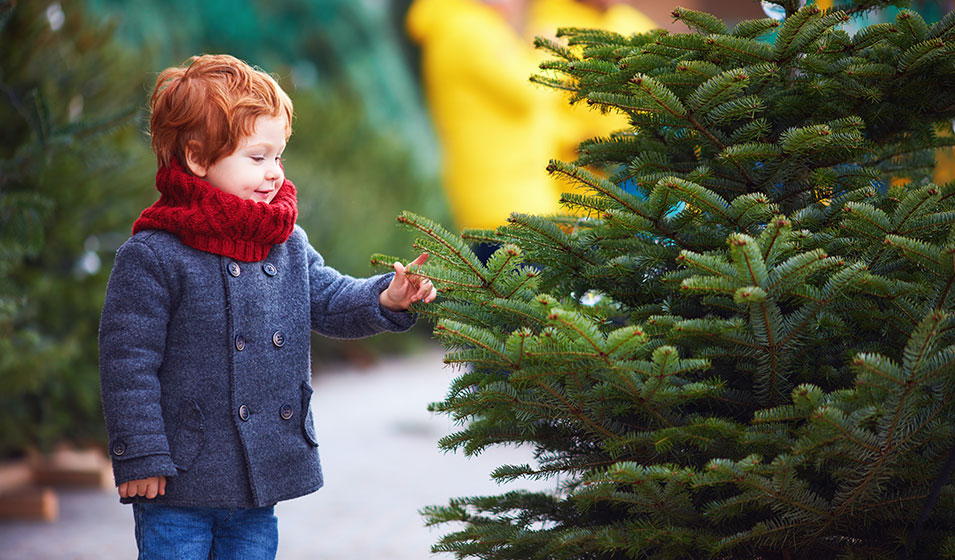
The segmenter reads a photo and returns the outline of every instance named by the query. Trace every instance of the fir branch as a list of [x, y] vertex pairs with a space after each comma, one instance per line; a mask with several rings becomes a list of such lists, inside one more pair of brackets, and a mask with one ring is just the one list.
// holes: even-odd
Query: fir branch
[[675, 69], [678, 73], [685, 73], [693, 76], [697, 81], [701, 83], [715, 76], [721, 72], [721, 68], [709, 61], [701, 60], [685, 60], [678, 63]]
[[641, 51], [641, 55], [650, 55], [661, 58], [667, 64], [660, 64], [656, 66], [665, 66], [673, 59], [696, 58], [709, 51], [702, 37], [695, 35], [678, 34], [680, 35], [667, 35], [661, 36], [651, 43], [646, 44]]
[[759, 252], [759, 247], [757, 242], [749, 236], [744, 234], [733, 234], [726, 239], [730, 249], [731, 259], [736, 268], [737, 274], [744, 277], [743, 282], [749, 282], [756, 286], [763, 286], [768, 278], [766, 264]]
[[672, 10], [671, 15], [675, 20], [683, 21], [686, 25], [692, 29], [696, 29], [698, 33], [709, 34], [727, 34], [729, 31], [725, 24], [718, 18], [710, 14], [680, 7], [678, 7]]
[[892, 233], [899, 233], [908, 221], [919, 215], [924, 214], [926, 210], [934, 209], [935, 205], [940, 201], [940, 191], [935, 185], [909, 191], [898, 208], [893, 218]]
[[685, 201], [720, 218], [728, 224], [738, 225], [734, 217], [727, 212], [730, 205], [720, 196], [694, 183], [672, 176], [661, 178], [657, 183], [658, 187], [680, 194], [680, 199]]
[[[488, 261], [487, 268], [492, 275], [487, 282], [490, 285], [494, 285], [500, 277], [503, 271], [509, 268], [512, 262], [520, 259], [521, 252], [518, 246], [511, 244], [504, 244]], [[501, 259], [495, 259], [494, 256], [501, 251], [503, 256]]]
[[[927, 359], [929, 353], [933, 350], [940, 331], [951, 319], [949, 315], [939, 310], [926, 316], [912, 335], [903, 352], [904, 361], [903, 366], [906, 370], [910, 371], [912, 376], [921, 370], [922, 363]], [[911, 377], [909, 383], [914, 382]]]
[[535, 384], [559, 401], [563, 407], [562, 411], [569, 411], [572, 416], [590, 428], [595, 432], [601, 434], [606, 437], [613, 437], [615, 434], [584, 413], [584, 407], [570, 402], [561, 394], [549, 385], [538, 380]]
[[[700, 132], [721, 152], [725, 150], [726, 148], [725, 144], [718, 139], [702, 124], [696, 119], [692, 113], [688, 113], [686, 117], [689, 122], [694, 128]], [[748, 171], [737, 161], [732, 161], [737, 170], [744, 179], [745, 183], [748, 185], [756, 185]]]
[[761, 344], [764, 352], [759, 358], [759, 363], [767, 365], [759, 368], [763, 375], [756, 380], [757, 389], [756, 394], [762, 403], [770, 404], [775, 403], [785, 397], [785, 383], [789, 376], [786, 371], [785, 351], [783, 345], [776, 341], [782, 333], [777, 332], [777, 326], [780, 322], [781, 314], [778, 307], [775, 303], [763, 300], [749, 305], [751, 317], [750, 323], [757, 342]]
[[652, 223], [657, 230], [682, 248], [690, 248], [689, 244], [668, 227], [663, 220], [650, 214], [639, 200], [606, 180], [597, 177], [582, 169], [562, 163], [552, 159], [546, 170], [551, 174], [559, 174], [579, 182], [613, 200], [629, 211]]
[[[843, 212], [859, 222], [872, 226], [877, 231], [868, 236], [874, 239], [878, 239], [891, 231], [891, 226], [889, 217], [882, 211], [870, 205], [856, 202], [849, 202], [843, 208]], [[853, 231], [866, 231], [857, 229]]]
[[751, 340], [728, 334], [726, 329], [739, 329], [742, 325], [735, 322], [712, 319], [693, 319], [678, 322], [672, 328], [672, 332], [680, 337], [694, 337], [705, 338], [718, 341], [734, 347], [741, 346], [753, 350], [761, 350], [762, 346]]
[[567, 61], [574, 61], [581, 60], [579, 56], [574, 50], [569, 48], [561, 42], [548, 38], [540, 36], [535, 36], [533, 43], [535, 48], [547, 51], [552, 54], [558, 56]]
[[823, 309], [834, 301], [854, 283], [858, 281], [865, 271], [865, 267], [860, 264], [856, 263], [848, 266], [834, 275], [827, 281], [821, 298], [817, 301], [803, 307], [796, 315], [797, 322], [789, 328], [785, 336], [780, 342], [780, 347], [788, 347]]
[[465, 229], [460, 233], [461, 239], [471, 244], [485, 244], [494, 245], [499, 243], [499, 239], [493, 230], [475, 229]]
[[645, 74], [638, 73], [628, 81], [636, 86], [636, 89], [652, 100], [657, 106], [674, 117], [679, 118], [683, 118], [686, 114], [686, 109], [676, 95], [657, 80]]
[[682, 250], [679, 254], [676, 259], [679, 264], [685, 264], [726, 280], [735, 280], [735, 270], [731, 263], [726, 262], [722, 257], [701, 254], [686, 250]]
[[881, 454], [884, 449], [875, 438], [874, 434], [867, 433], [854, 426], [851, 430], [847, 425], [847, 420], [843, 411], [829, 405], [825, 405], [813, 411], [811, 418], [813, 424], [819, 424], [827, 426], [839, 435], [839, 440], [827, 440], [827, 446], [837, 441], [841, 442], [848, 441], [860, 448], [865, 449], [875, 455]]
[[915, 11], [908, 9], [904, 9], [899, 11], [896, 17], [896, 26], [904, 33], [911, 37], [911, 43], [914, 44], [923, 41], [930, 31], [923, 18]]
[[[873, 375], [900, 387], [904, 387], [907, 382], [904, 378], [901, 367], [890, 359], [879, 354], [860, 353], [853, 359], [852, 364], [853, 368], [862, 374], [867, 373]], [[867, 383], [867, 378], [860, 374], [859, 383]], [[886, 390], [892, 390], [887, 387]]]
[[603, 338], [600, 333], [593, 324], [589, 322], [578, 314], [559, 309], [553, 309], [548, 319], [561, 325], [566, 329], [570, 330], [576, 334], [590, 346], [596, 352], [593, 356], [604, 362], [606, 365], [611, 366], [612, 364], [605, 347], [596, 340]]
[[[583, 261], [591, 265], [597, 264], [591, 257], [578, 248], [571, 245], [567, 236], [562, 234], [556, 227], [543, 220], [538, 219], [534, 216], [516, 213], [512, 213], [507, 219], [508, 223], [512, 224], [533, 232], [553, 243], [557, 247], [567, 254], [572, 256], [576, 260]], [[495, 293], [496, 297], [504, 297], [504, 295]]]
[[512, 290], [505, 295], [505, 299], [509, 299], [515, 296], [519, 292], [524, 289], [534, 281], [540, 274], [535, 270], [527, 270], [524, 274], [524, 279], [515, 285]]
[[917, 263], [922, 265], [929, 272], [935, 274], [938, 269], [942, 264], [941, 252], [935, 247], [927, 243], [901, 236], [891, 234], [884, 237], [884, 244], [900, 249], [904, 256]]
[[[852, 40], [852, 49], [858, 52], [884, 40], [889, 36], [900, 33], [893, 23], [880, 23], [862, 27], [854, 36]], [[851, 15], [852, 11], [851, 9], [846, 12]]]
[[[484, 280], [480, 264], [470, 251], [466, 252], [445, 240], [450, 237], [450, 233], [431, 221], [404, 210], [397, 219], [399, 223], [404, 224], [424, 234], [438, 242], [454, 255], [477, 277]], [[494, 296], [500, 296], [495, 293]], [[489, 288], [494, 293], [493, 289]]]
[[806, 277], [818, 271], [828, 264], [830, 266], [839, 266], [839, 259], [831, 258], [821, 249], [816, 249], [811, 251], [794, 256], [774, 267], [767, 278], [766, 287], [767, 292], [773, 294], [779, 291], [787, 291], [792, 288], [798, 283], [805, 281]]
[[731, 55], [744, 64], [751, 63], [761, 63], [772, 62], [774, 59], [770, 46], [764, 43], [751, 39], [727, 35], [712, 35], [707, 38], [705, 42], [716, 49]]
[[810, 23], [817, 18], [821, 11], [818, 6], [812, 5], [807, 5], [799, 10], [791, 16], [787, 17], [779, 31], [775, 44], [774, 60], [781, 61], [787, 53], [795, 50], [795, 42], [801, 31], [807, 28]]
[[732, 35], [738, 37], [754, 39], [766, 33], [779, 27], [781, 24], [778, 20], [771, 18], [761, 18], [763, 19], [744, 20], [739, 22], [733, 30]]
[[561, 80], [538, 74], [534, 74], [529, 77], [529, 81], [534, 84], [541, 85], [550, 88], [577, 94], [583, 91], [575, 84], [577, 83], [569, 80]]
[[720, 73], [706, 81], [687, 97], [688, 106], [694, 111], [705, 111], [719, 100], [743, 91], [749, 80], [749, 75], [742, 69], [731, 69]]
[[930, 28], [927, 38], [935, 38], [939, 37], [946, 38], [954, 32], [955, 28], [955, 11], [951, 11], [946, 14]]
[[514, 365], [506, 355], [497, 348], [497, 341], [493, 345], [490, 338], [478, 334], [480, 331], [468, 325], [447, 320], [443, 320], [435, 326], [435, 333], [439, 336], [449, 336], [464, 341], [496, 356], [500, 359], [501, 363], [506, 364], [510, 367], [514, 368]]
[[762, 251], [762, 257], [767, 263], [775, 261], [775, 256], [780, 253], [789, 249], [793, 246], [789, 241], [791, 230], [792, 222], [784, 216], [778, 216], [770, 221], [766, 229], [761, 233], [758, 241]]
[[944, 56], [949, 55], [953, 52], [953, 46], [939, 38], [925, 41], [912, 46], [899, 56], [897, 69], [900, 74], [917, 70], [925, 66], [933, 63]]
[[[907, 437], [901, 438], [899, 442], [893, 441], [899, 428], [900, 421], [909, 399], [917, 390], [919, 386], [914, 377], [918, 371], [918, 366], [924, 359], [934, 340], [940, 326], [949, 319], [949, 315], [939, 312], [933, 312], [926, 316], [910, 338], [906, 348], [906, 361], [905, 368], [909, 376], [902, 393], [898, 395], [894, 411], [889, 417], [888, 422], [881, 435], [882, 443], [877, 452], [879, 457], [869, 466], [867, 473], [849, 492], [836, 496], [841, 503], [824, 525], [816, 531], [817, 536], [849, 508], [854, 507], [855, 503], [883, 472], [888, 465], [889, 459], [896, 454], [903, 444], [916, 434], [921, 433], [919, 427], [909, 428]], [[925, 425], [934, 414], [929, 414], [920, 424]], [[937, 407], [935, 413], [937, 414], [941, 407]], [[945, 400], [952, 399], [946, 395]]]

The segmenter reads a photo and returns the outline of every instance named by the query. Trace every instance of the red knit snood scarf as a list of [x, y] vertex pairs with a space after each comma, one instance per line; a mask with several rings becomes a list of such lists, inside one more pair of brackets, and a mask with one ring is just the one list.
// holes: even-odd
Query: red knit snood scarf
[[268, 204], [243, 199], [220, 190], [204, 180], [188, 173], [180, 163], [174, 161], [169, 167], [160, 167], [156, 176], [156, 186], [161, 195], [156, 203], [144, 210], [133, 226], [133, 233], [150, 229], [161, 229], [177, 235], [183, 243], [196, 249], [248, 262], [260, 261], [266, 258], [272, 246], [285, 242], [292, 233], [297, 217], [297, 200], [294, 185], [286, 179], [272, 201]]

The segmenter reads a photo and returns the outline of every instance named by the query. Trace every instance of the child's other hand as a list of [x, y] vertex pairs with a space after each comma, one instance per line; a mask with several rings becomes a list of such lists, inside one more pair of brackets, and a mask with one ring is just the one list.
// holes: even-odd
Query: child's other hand
[[137, 496], [144, 496], [149, 499], [153, 499], [158, 495], [165, 495], [166, 476], [155, 476], [150, 478], [136, 480], [125, 482], [119, 485], [118, 491], [121, 498], [127, 498]]
[[388, 287], [380, 295], [379, 300], [382, 306], [392, 311], [404, 311], [413, 303], [419, 301], [430, 303], [436, 298], [437, 292], [430, 280], [419, 275], [407, 274], [407, 267], [420, 265], [425, 263], [429, 257], [428, 253], [424, 253], [406, 266], [398, 262], [394, 262], [395, 275]]

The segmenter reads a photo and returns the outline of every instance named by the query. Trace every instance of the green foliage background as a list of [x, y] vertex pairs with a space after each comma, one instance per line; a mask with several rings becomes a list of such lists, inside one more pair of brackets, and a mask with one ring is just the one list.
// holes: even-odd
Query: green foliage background
[[[373, 125], [368, 115], [368, 103], [344, 71], [315, 71], [323, 63], [312, 56], [325, 39], [312, 1], [256, 3], [186, 2], [170, 7], [167, 2], [108, 3], [71, 0], [44, 2], [0, 0], [0, 411], [0, 458], [63, 441], [100, 444], [103, 436], [98, 384], [97, 325], [114, 250], [125, 240], [138, 213], [158, 197], [154, 187], [155, 161], [148, 145], [146, 103], [158, 71], [201, 52], [231, 52], [276, 74], [296, 105], [295, 131], [286, 155], [286, 166], [299, 191], [301, 223], [330, 265], [355, 276], [369, 275], [368, 255], [376, 251], [401, 252], [411, 241], [394, 227], [394, 216], [404, 207], [435, 215], [447, 215], [432, 161], [410, 152], [409, 134], [429, 134], [414, 88], [391, 96], [395, 115], [389, 123]], [[415, 337], [381, 337], [359, 345], [316, 339], [313, 351], [317, 370], [325, 360], [406, 349]], [[172, 7], [191, 17], [165, 18]], [[399, 64], [391, 72], [406, 72]]]

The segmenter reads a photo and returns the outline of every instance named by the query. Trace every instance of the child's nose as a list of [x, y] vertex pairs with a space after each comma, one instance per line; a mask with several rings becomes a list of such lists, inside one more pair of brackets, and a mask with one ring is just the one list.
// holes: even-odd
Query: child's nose
[[282, 173], [282, 168], [278, 163], [274, 163], [267, 168], [266, 177], [269, 180], [276, 180], [281, 177]]

